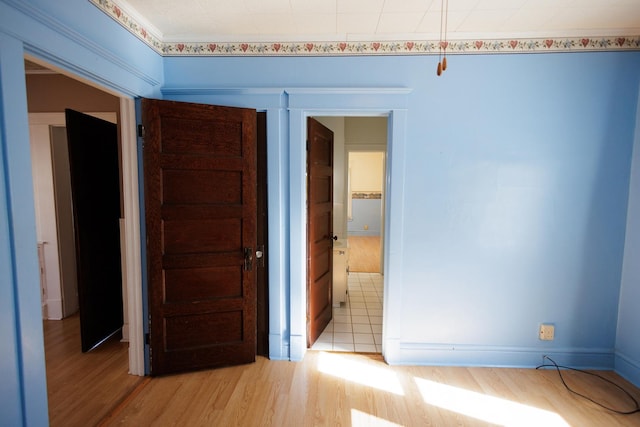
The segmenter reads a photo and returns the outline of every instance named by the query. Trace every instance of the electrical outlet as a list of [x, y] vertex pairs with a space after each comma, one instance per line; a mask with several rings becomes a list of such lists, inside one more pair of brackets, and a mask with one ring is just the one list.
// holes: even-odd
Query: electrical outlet
[[539, 339], [542, 340], [552, 341], [554, 339], [554, 335], [555, 331], [554, 325], [550, 324], [541, 324], [539, 330]]

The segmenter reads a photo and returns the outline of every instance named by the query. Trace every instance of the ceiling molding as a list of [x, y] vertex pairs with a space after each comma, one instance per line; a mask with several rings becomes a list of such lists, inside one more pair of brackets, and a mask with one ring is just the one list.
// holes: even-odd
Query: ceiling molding
[[[441, 43], [437, 40], [358, 41], [256, 42], [164, 42], [155, 28], [130, 12], [126, 11], [111, 0], [88, 0], [93, 4], [162, 56], [357, 56], [388, 55], [439, 55]], [[542, 38], [484, 39], [450, 40], [446, 45], [447, 54], [496, 54], [605, 51], [627, 51], [640, 50], [640, 35], [627, 35]]]

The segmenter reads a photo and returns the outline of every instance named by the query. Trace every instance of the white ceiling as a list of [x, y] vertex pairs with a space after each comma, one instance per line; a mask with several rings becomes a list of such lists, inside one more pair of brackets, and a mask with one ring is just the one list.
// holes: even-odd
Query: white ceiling
[[[274, 41], [289, 42], [320, 41], [338, 41], [435, 40], [439, 39], [441, 16], [441, 0], [167, 0], [113, 0], [116, 4], [165, 42], [193, 42], [197, 41], [240, 42]], [[590, 36], [612, 36], [640, 34], [640, 0], [448, 0], [448, 40], [476, 38], [573, 37]]]

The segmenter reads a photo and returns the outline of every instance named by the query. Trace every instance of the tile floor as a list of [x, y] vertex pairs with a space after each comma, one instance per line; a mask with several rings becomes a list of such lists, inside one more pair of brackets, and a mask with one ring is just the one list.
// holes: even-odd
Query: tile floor
[[311, 349], [318, 350], [354, 352], [381, 353], [382, 331], [383, 285], [383, 276], [378, 273], [357, 273], [351, 272], [348, 277], [348, 292], [347, 301], [338, 308], [333, 307], [333, 318]]

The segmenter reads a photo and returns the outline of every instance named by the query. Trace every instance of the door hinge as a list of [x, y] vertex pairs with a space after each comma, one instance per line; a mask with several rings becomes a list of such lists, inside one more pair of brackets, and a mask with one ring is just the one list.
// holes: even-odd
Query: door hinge
[[148, 332], [146, 332], [144, 337], [145, 343], [145, 345], [148, 345], [149, 364], [149, 368], [150, 374], [153, 374], [153, 348], [151, 345], [151, 340], [150, 336], [152, 331], [151, 319], [151, 315], [152, 314], [148, 313]]
[[150, 337], [152, 330], [152, 324], [151, 319], [152, 321], [151, 315], [152, 314], [148, 313], [147, 324], [147, 328], [148, 332], [145, 333], [145, 338], [144, 336], [145, 344], [151, 346]]
[[141, 124], [139, 124], [137, 128], [137, 131], [138, 137], [143, 138], [145, 137], [145, 127]]
[[309, 151], [310, 147], [310, 142], [308, 138], [306, 141], [306, 151]]

